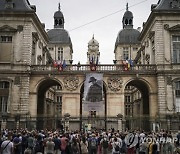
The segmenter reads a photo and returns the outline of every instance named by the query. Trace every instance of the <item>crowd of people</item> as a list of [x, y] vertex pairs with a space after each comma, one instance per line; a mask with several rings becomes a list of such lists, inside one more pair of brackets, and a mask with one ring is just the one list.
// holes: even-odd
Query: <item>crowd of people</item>
[[68, 132], [64, 133], [58, 130], [54, 131], [44, 130], [39, 131], [35, 130], [31, 131], [25, 130], [8, 130], [6, 129], [1, 132], [0, 144], [1, 148], [0, 154], [176, 154], [180, 153], [180, 130], [176, 135], [172, 135], [170, 131], [162, 130], [158, 132], [154, 132], [146, 133], [143, 131], [129, 131], [121, 132], [112, 130], [105, 131], [101, 130], [97, 131], [90, 131], [86, 132], [76, 131]]

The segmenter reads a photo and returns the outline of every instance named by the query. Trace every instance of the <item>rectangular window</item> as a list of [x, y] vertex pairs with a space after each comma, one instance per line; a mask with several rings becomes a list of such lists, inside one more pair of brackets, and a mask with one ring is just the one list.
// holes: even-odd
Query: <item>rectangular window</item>
[[125, 103], [130, 103], [131, 101], [131, 97], [129, 96], [125, 96]]
[[0, 89], [5, 89], [9, 88], [9, 83], [8, 82], [0, 81]]
[[62, 96], [57, 96], [57, 102], [60, 103], [62, 102]]
[[124, 60], [129, 59], [129, 51], [128, 47], [124, 47], [123, 50], [123, 58]]
[[12, 41], [12, 36], [1, 36], [1, 42], [4, 43], [11, 43]]
[[172, 36], [172, 40], [173, 52], [173, 63], [180, 63], [180, 36]]
[[7, 103], [8, 97], [6, 96], [0, 96], [0, 112], [2, 113], [3, 112], [7, 112]]
[[175, 91], [176, 101], [175, 99], [176, 103], [176, 112], [180, 112], [180, 81], [179, 81], [175, 83]]
[[62, 63], [63, 59], [63, 48], [58, 48], [58, 61], [59, 59]]

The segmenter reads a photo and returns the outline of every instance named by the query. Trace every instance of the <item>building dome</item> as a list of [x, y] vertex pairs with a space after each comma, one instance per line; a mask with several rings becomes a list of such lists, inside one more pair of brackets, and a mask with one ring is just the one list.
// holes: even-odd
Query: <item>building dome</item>
[[52, 29], [47, 32], [49, 39], [49, 43], [54, 43], [63, 44], [67, 44], [71, 45], [72, 44], [71, 39], [68, 32], [64, 29], [60, 28], [54, 28], [56, 29]]
[[64, 18], [64, 17], [63, 13], [59, 10], [54, 13], [54, 18]]
[[118, 33], [118, 35], [116, 41], [115, 45], [116, 43], [116, 45], [123, 44], [130, 44], [128, 43], [133, 44], [139, 44], [140, 42], [138, 39], [138, 38], [140, 34], [140, 32], [138, 30], [130, 28], [126, 28], [122, 30]]
[[124, 16], [122, 17], [127, 18], [133, 18], [133, 13], [132, 12], [127, 10], [124, 14]]
[[94, 38], [94, 34], [92, 38], [88, 43], [88, 46], [91, 45], [99, 46], [99, 42], [95, 39]]

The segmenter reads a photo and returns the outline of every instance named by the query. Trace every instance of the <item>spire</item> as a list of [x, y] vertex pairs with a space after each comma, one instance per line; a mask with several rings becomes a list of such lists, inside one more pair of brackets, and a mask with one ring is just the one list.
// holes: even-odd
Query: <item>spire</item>
[[133, 28], [133, 15], [131, 11], [129, 11], [128, 2], [126, 5], [126, 10], [124, 14], [122, 22], [123, 24], [123, 29], [126, 28]]
[[128, 11], [129, 7], [128, 6], [128, 2], [126, 5], [126, 11]]
[[58, 11], [62, 10], [61, 9], [60, 2], [58, 6]]
[[54, 14], [54, 28], [64, 28], [64, 17], [62, 12], [61, 11], [61, 6], [59, 2], [58, 7], [58, 12], [57, 10]]

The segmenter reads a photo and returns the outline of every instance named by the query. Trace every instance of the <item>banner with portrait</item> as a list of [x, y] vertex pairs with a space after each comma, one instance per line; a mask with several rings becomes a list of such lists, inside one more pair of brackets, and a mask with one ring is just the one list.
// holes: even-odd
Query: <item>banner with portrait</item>
[[91, 110], [97, 111], [101, 111], [102, 109], [102, 105], [104, 104], [103, 91], [103, 74], [101, 73], [88, 73], [90, 74], [86, 74], [86, 78], [84, 84], [84, 92], [83, 107], [84, 111], [93, 111]]

